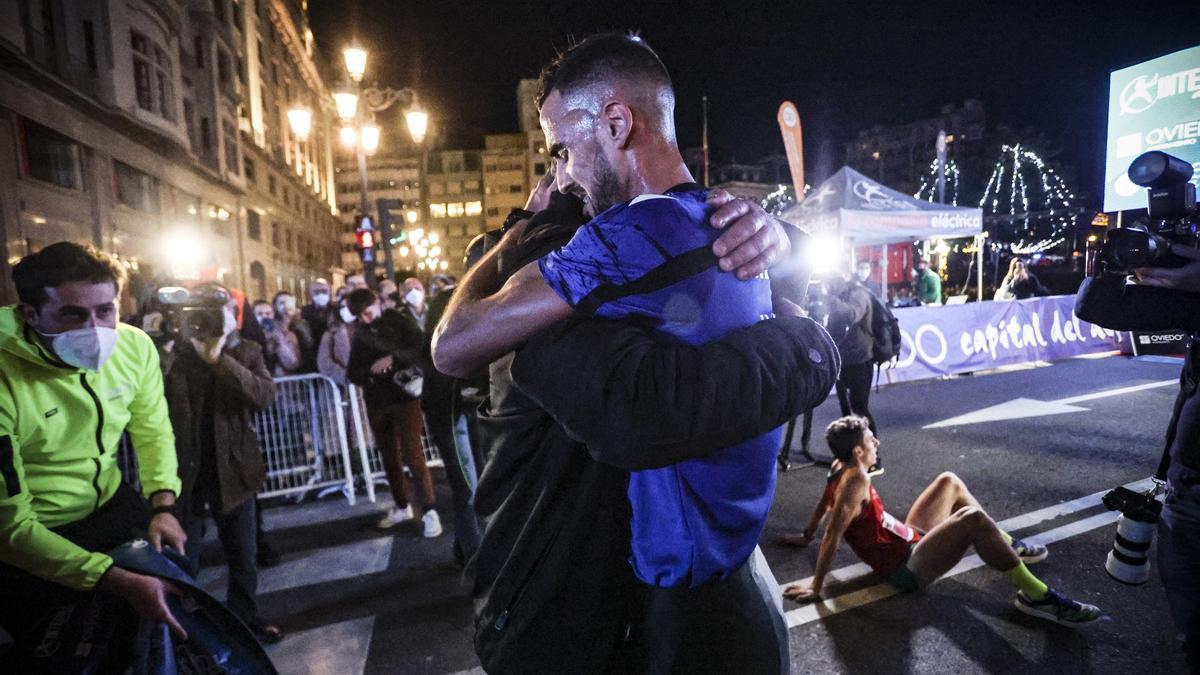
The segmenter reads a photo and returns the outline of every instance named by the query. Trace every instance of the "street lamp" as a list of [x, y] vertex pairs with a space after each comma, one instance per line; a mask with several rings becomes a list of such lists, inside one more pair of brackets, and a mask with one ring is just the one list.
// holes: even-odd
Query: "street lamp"
[[288, 110], [287, 114], [288, 120], [294, 135], [302, 142], [307, 140], [311, 132], [312, 126], [312, 112], [307, 108], [300, 106]]
[[[367, 217], [370, 213], [366, 157], [378, 149], [381, 138], [381, 131], [374, 121], [374, 114], [385, 110], [404, 98], [408, 108], [405, 118], [410, 136], [418, 144], [424, 140], [428, 130], [429, 115], [419, 106], [416, 92], [409, 88], [397, 89], [374, 87], [363, 88], [361, 84], [365, 72], [368, 54], [361, 46], [352, 45], [342, 52], [350, 83], [334, 92], [333, 96], [342, 125], [339, 136], [343, 145], [355, 148], [360, 177], [360, 214]], [[394, 277], [389, 232], [379, 232], [388, 278]], [[368, 257], [364, 262], [364, 274], [370, 284], [374, 285], [374, 260]], [[387, 228], [386, 219], [379, 221]]]

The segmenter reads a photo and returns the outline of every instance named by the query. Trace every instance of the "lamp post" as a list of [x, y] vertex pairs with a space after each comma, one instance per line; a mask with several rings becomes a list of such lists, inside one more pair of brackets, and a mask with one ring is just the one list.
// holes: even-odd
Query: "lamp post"
[[[417, 144], [422, 142], [428, 127], [428, 114], [420, 108], [416, 92], [409, 88], [398, 89], [361, 86], [366, 67], [367, 53], [362, 47], [352, 46], [342, 52], [350, 82], [333, 94], [338, 114], [342, 124], [339, 135], [343, 146], [355, 148], [360, 180], [360, 215], [367, 216], [370, 212], [366, 158], [377, 150], [382, 130], [374, 123], [374, 115], [403, 100], [409, 109], [404, 116], [410, 135]], [[382, 240], [386, 273], [389, 279], [395, 277], [388, 232], [382, 232], [378, 238]], [[370, 286], [375, 287], [374, 258], [364, 261], [364, 273]]]

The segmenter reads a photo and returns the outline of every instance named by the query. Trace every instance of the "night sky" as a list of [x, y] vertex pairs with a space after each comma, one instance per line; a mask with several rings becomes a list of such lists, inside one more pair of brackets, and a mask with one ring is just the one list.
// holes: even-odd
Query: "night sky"
[[798, 105], [804, 127], [806, 164], [811, 183], [838, 169], [844, 141], [861, 129], [935, 116], [943, 105], [975, 97], [984, 103], [989, 125], [1040, 131], [1062, 152], [1057, 159], [1079, 178], [1078, 192], [1101, 195], [1109, 71], [1200, 43], [1200, 1], [1043, 2], [899, 2], [721, 2], [464, 2], [380, 0], [309, 0], [309, 16], [320, 50], [335, 57], [353, 34], [371, 51], [367, 79], [417, 89], [439, 128], [442, 147], [482, 147], [482, 134], [517, 131], [515, 90], [518, 79], [532, 76], [570, 40], [603, 30], [636, 29], [659, 53], [675, 80], [680, 146], [699, 146], [702, 94], [710, 99], [710, 143], [716, 160], [753, 160], [783, 151], [775, 115], [779, 103], [788, 98]]

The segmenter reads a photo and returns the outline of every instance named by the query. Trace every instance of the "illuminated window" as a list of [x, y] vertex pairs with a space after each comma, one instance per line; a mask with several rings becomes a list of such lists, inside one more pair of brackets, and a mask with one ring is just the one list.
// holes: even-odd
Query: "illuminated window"
[[444, 203], [430, 203], [430, 213], [433, 218], [443, 218], [447, 217], [447, 205]]
[[447, 205], [447, 215], [450, 217], [461, 217], [465, 214], [464, 203], [451, 203]]
[[482, 205], [480, 201], [474, 201], [465, 203], [465, 215], [470, 216], [477, 216], [482, 214]]

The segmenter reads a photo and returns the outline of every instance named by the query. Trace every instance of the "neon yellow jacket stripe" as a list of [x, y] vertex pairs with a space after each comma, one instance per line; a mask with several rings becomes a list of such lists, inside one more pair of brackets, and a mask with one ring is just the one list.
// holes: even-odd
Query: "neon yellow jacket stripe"
[[162, 490], [180, 492], [174, 438], [165, 401], [157, 351], [148, 336], [136, 328], [120, 324], [115, 351], [97, 374], [62, 364], [40, 344], [15, 307], [0, 308], [0, 560], [45, 579], [78, 589], [91, 589], [113, 562], [107, 555], [84, 550], [49, 530], [87, 517], [114, 495], [121, 481], [116, 452], [123, 431], [128, 430], [137, 454], [141, 484], [147, 496]]

